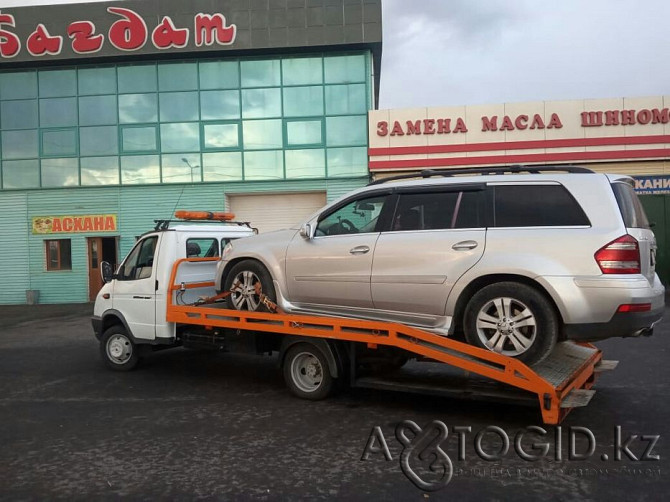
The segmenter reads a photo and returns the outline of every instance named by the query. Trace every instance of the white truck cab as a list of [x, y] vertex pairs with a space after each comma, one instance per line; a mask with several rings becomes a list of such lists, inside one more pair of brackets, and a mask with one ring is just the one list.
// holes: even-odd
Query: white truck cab
[[[254, 235], [255, 231], [250, 226], [233, 223], [208, 223], [181, 223], [171, 227], [167, 224], [158, 225], [156, 230], [148, 232], [139, 237], [132, 249], [112, 275], [108, 264], [104, 285], [96, 297], [92, 322], [96, 337], [101, 341], [112, 326], [117, 326], [121, 331], [115, 339], [102, 344], [110, 352], [111, 361], [120, 364], [114, 369], [122, 369], [126, 353], [124, 348], [129, 341], [136, 344], [169, 345], [176, 341], [176, 325], [166, 321], [167, 301], [172, 270], [175, 261], [184, 258], [214, 258], [220, 256], [224, 246], [232, 240]], [[192, 282], [209, 282], [214, 280], [216, 265], [215, 261], [188, 263], [181, 267], [177, 281]], [[183, 301], [193, 301], [198, 298], [183, 298]], [[204, 293], [215, 293], [214, 287]]]

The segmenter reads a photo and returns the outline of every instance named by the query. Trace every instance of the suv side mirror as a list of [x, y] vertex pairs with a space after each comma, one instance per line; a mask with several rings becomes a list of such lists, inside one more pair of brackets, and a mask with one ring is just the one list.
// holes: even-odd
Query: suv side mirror
[[312, 239], [314, 235], [314, 228], [312, 224], [307, 223], [300, 226], [300, 236], [307, 239]]
[[113, 270], [113, 269], [110, 263], [106, 261], [102, 261], [100, 265], [100, 269], [103, 282], [106, 283], [110, 282], [114, 277]]

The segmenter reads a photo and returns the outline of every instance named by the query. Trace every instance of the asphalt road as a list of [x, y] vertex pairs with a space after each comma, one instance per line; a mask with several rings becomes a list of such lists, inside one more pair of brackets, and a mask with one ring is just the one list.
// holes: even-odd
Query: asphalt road
[[[292, 397], [285, 388], [274, 358], [206, 353], [178, 349], [156, 353], [135, 371], [120, 374], [106, 369], [101, 362], [88, 318], [91, 306], [37, 307], [0, 307], [3, 326], [0, 335], [0, 499], [6, 500], [65, 499], [285, 499], [408, 500], [518, 500], [546, 498], [566, 500], [666, 500], [669, 488], [670, 399], [668, 353], [670, 312], [651, 338], [606, 341], [600, 344], [606, 359], [620, 360], [618, 369], [602, 376], [590, 406], [572, 411], [560, 428], [562, 460], [556, 460], [556, 428], [548, 426], [544, 437], [525, 428], [541, 425], [538, 409], [352, 388], [324, 402], [305, 402]], [[412, 451], [395, 438], [396, 427], [410, 419], [427, 433], [444, 423], [450, 436], [440, 445], [444, 455], [427, 443]], [[498, 426], [510, 440], [509, 452], [500, 460], [484, 460], [476, 451], [475, 440], [479, 432], [483, 454], [493, 455], [504, 446], [500, 434], [487, 426]], [[522, 459], [514, 450], [514, 439], [519, 431], [528, 431], [521, 443], [525, 452], [541, 453], [544, 442], [549, 445], [549, 453], [535, 462]], [[438, 492], [417, 488], [402, 471], [400, 458], [406, 450], [409, 466], [421, 482], [437, 482]], [[596, 442], [593, 454], [586, 460], [569, 460], [570, 430], [576, 435], [576, 453], [587, 454], [591, 444], [583, 427], [591, 431]], [[384, 437], [392, 460], [387, 461], [378, 435], [367, 460], [360, 460], [375, 426]], [[621, 426], [623, 445], [630, 435], [638, 435], [627, 444], [635, 462], [621, 446], [622, 461], [616, 461], [615, 426]], [[416, 457], [422, 449], [438, 451], [435, 473], [428, 470], [426, 461]], [[447, 484], [438, 465], [445, 465], [444, 454], [450, 459], [453, 475]], [[460, 438], [454, 427], [471, 427], [464, 436], [464, 460], [459, 460]], [[639, 459], [659, 435], [645, 460]], [[414, 437], [404, 424], [405, 437]]]

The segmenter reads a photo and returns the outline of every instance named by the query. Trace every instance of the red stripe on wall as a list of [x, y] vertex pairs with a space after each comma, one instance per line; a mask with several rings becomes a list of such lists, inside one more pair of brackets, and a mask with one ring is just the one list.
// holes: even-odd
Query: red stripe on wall
[[371, 161], [369, 165], [370, 171], [386, 169], [407, 169], [423, 167], [440, 167], [499, 164], [519, 164], [541, 162], [559, 162], [564, 161], [630, 159], [670, 157], [670, 149], [647, 149], [643, 150], [602, 151], [588, 152], [578, 152], [531, 154], [498, 155], [461, 158], [441, 158], [377, 161]]
[[377, 148], [369, 148], [369, 156], [425, 154], [446, 153], [529, 149], [576, 147], [624, 145], [657, 144], [670, 143], [670, 135], [653, 135], [647, 136], [611, 137], [545, 140], [498, 142], [463, 144], [420, 146]]

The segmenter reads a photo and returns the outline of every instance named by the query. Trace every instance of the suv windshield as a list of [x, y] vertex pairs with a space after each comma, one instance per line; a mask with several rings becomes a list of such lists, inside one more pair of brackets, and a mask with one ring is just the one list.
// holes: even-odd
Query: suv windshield
[[612, 183], [613, 191], [626, 227], [629, 228], [640, 228], [649, 229], [650, 227], [646, 214], [632, 186], [622, 182]]

